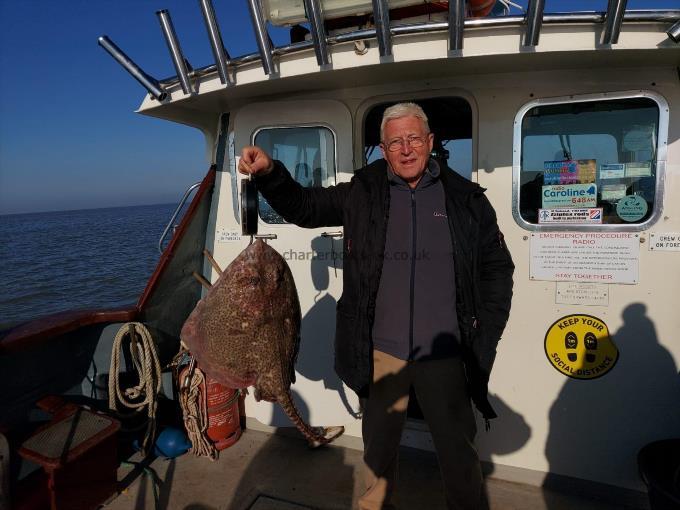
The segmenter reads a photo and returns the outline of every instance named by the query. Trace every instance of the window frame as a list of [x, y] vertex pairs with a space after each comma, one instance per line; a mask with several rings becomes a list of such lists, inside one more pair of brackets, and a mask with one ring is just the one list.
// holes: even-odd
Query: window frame
[[475, 95], [465, 89], [455, 87], [450, 88], [425, 89], [419, 88], [411, 89], [407, 88], [400, 92], [371, 96], [359, 104], [356, 110], [355, 139], [354, 153], [355, 161], [360, 161], [362, 167], [367, 165], [364, 150], [364, 143], [366, 139], [366, 119], [369, 113], [374, 107], [386, 103], [397, 103], [407, 100], [440, 99], [454, 98], [466, 101], [471, 111], [471, 133], [472, 137], [471, 158], [471, 175], [469, 179], [472, 182], [478, 182], [479, 114], [479, 110]]
[[[259, 133], [266, 130], [283, 129], [314, 128], [325, 128], [331, 133], [333, 141], [332, 145], [333, 155], [334, 173], [332, 177], [332, 182], [326, 186], [333, 186], [338, 184], [337, 176], [339, 171], [338, 150], [338, 135], [331, 125], [323, 122], [313, 122], [315, 123], [283, 124], [277, 124], [258, 126], [251, 134], [250, 139], [251, 145], [255, 145], [256, 138]], [[289, 223], [284, 220], [282, 223], [271, 223], [266, 221], [261, 215], [261, 211], [258, 210], [258, 220], [269, 226], [274, 225], [288, 225]]]
[[[644, 231], [657, 222], [662, 213], [663, 209], [669, 123], [669, 110], [668, 103], [665, 98], [656, 92], [645, 90], [631, 90], [627, 91], [586, 94], [579, 94], [550, 98], [535, 99], [523, 105], [518, 111], [514, 119], [513, 132], [512, 200], [512, 214], [515, 221], [521, 228], [530, 231], [607, 231], [636, 232]], [[538, 106], [555, 105], [612, 100], [630, 99], [645, 98], [653, 100], [657, 105], [659, 113], [656, 158], [656, 180], [655, 187], [654, 208], [649, 218], [642, 223], [620, 224], [573, 224], [569, 225], [551, 224], [535, 224], [527, 222], [520, 214], [520, 184], [522, 137], [522, 125], [524, 117], [530, 110]]]

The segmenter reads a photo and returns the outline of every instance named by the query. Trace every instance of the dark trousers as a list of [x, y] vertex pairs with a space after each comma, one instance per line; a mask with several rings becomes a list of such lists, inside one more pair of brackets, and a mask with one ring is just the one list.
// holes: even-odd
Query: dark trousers
[[374, 375], [368, 398], [364, 401], [363, 424], [364, 458], [367, 468], [366, 479], [367, 491], [359, 500], [359, 509], [364, 510], [390, 508], [390, 499], [396, 479], [399, 445], [405, 421], [410, 387], [413, 387], [432, 436], [440, 467], [448, 508], [458, 510], [480, 509], [482, 497], [482, 473], [476, 450], [473, 443], [476, 432], [476, 425], [468, 393], [463, 364], [459, 358], [408, 362], [379, 351], [374, 351]]

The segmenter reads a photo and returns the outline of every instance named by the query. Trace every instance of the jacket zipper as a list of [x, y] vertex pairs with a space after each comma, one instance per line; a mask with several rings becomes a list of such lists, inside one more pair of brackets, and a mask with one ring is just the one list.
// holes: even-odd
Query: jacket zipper
[[410, 283], [410, 309], [409, 332], [409, 349], [408, 360], [413, 360], [414, 329], [414, 303], [415, 281], [415, 272], [417, 241], [417, 221], [416, 208], [415, 189], [410, 189], [411, 197], [412, 235], [411, 260]]
[[[474, 284], [474, 276], [477, 270], [476, 263], [476, 259], [475, 254], [473, 248], [471, 251], [472, 258], [472, 266], [468, 272], [470, 278], [472, 303], [471, 302], [472, 308], [472, 328], [476, 330], [479, 326], [478, 317], [478, 310], [477, 306], [478, 302], [476, 292], [476, 287]], [[469, 219], [469, 229], [471, 233], [473, 230], [473, 224], [471, 216]], [[468, 198], [468, 202], [472, 199], [472, 195]], [[477, 231], [477, 237], [479, 234]]]
[[[369, 329], [368, 337], [369, 341], [369, 358], [371, 361], [369, 364], [369, 380], [373, 380], [373, 354], [372, 356], [373, 347], [372, 330], [375, 318], [375, 299], [382, 275], [383, 261], [377, 263], [376, 272], [377, 276], [374, 287], [369, 276], [364, 276], [368, 290], [367, 305], [369, 312], [367, 317]], [[389, 183], [385, 179], [385, 195], [383, 198], [383, 215], [382, 230], [380, 234], [382, 237], [382, 243], [380, 247], [380, 253], [384, 255], [386, 240], [386, 234], [389, 217], [390, 198]], [[376, 212], [373, 210], [372, 215]], [[371, 306], [374, 308], [371, 310]]]

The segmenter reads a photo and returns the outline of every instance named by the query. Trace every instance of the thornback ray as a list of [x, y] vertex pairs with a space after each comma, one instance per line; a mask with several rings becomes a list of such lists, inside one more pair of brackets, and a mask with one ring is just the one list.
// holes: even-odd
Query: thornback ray
[[198, 362], [199, 366], [210, 376], [225, 386], [244, 389], [253, 385], [255, 399], [278, 403], [313, 448], [328, 443], [344, 432], [344, 427], [310, 427], [300, 416], [291, 398], [290, 387], [295, 381], [295, 363], [299, 352], [301, 316], [298, 295], [290, 269], [281, 255], [259, 238], [242, 251], [223, 272], [198, 303], [184, 324], [180, 336]]

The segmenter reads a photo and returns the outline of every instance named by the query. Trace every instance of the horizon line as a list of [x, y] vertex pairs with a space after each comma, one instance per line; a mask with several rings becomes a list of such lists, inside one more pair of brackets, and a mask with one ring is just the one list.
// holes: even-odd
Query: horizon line
[[142, 204], [117, 205], [98, 207], [84, 207], [72, 209], [57, 209], [33, 211], [15, 212], [0, 212], [0, 216], [24, 215], [69, 212], [74, 212], [79, 211], [111, 209], [135, 207], [148, 207], [164, 205], [170, 205], [177, 206], [179, 203], [169, 202], [160, 202], [162, 203]]

